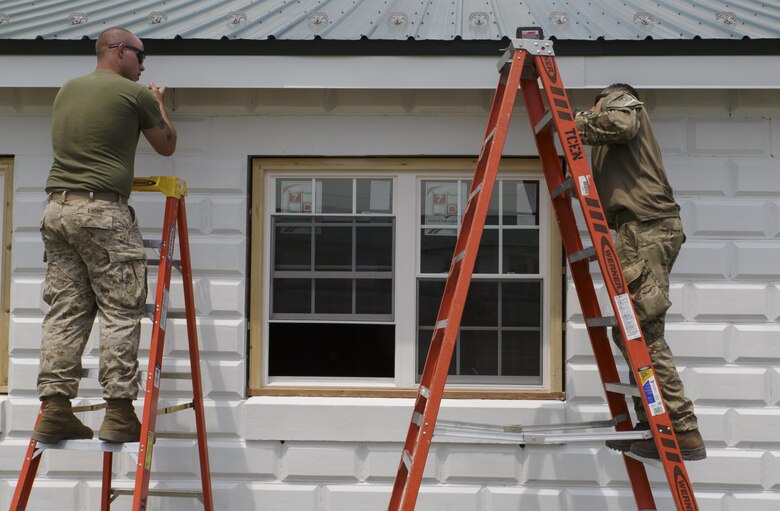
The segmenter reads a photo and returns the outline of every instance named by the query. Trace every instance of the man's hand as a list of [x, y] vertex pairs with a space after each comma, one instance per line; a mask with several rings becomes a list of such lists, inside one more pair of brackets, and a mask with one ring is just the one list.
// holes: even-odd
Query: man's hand
[[589, 111], [592, 112], [599, 112], [606, 98], [606, 96], [602, 96], [596, 103]]
[[164, 86], [158, 87], [152, 82], [147, 86], [153, 94], [155, 98], [161, 106], [164, 105], [164, 95], [168, 87]]

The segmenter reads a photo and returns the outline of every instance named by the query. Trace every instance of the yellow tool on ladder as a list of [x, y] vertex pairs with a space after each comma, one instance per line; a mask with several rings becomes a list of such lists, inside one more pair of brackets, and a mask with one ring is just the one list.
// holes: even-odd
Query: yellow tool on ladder
[[[30, 440], [11, 505], [11, 511], [22, 511], [26, 508], [43, 452], [48, 449], [62, 449], [103, 452], [101, 510], [108, 511], [114, 499], [120, 495], [133, 495], [132, 510], [137, 511], [146, 510], [149, 495], [196, 498], [202, 502], [206, 511], [213, 511], [213, 504], [203, 402], [192, 276], [185, 206], [186, 182], [174, 176], [155, 176], [134, 179], [133, 192], [162, 192], [166, 199], [161, 241], [144, 241], [144, 247], [159, 251], [159, 260], [148, 260], [149, 264], [158, 264], [157, 285], [154, 305], [147, 305], [147, 312], [153, 322], [148, 367], [144, 380], [144, 405], [140, 442], [119, 444], [90, 440], [66, 440], [49, 445]], [[157, 414], [172, 413], [190, 408], [194, 409], [202, 492], [149, 489]], [[162, 370], [164, 340], [167, 326], [169, 295], [171, 276], [174, 266], [181, 272], [182, 278], [190, 360], [190, 373], [167, 373]], [[192, 380], [193, 398], [192, 402], [157, 410], [161, 380], [166, 378], [184, 378]], [[123, 452], [132, 454], [136, 460], [135, 488], [121, 489], [112, 487], [112, 472], [113, 454]], [[75, 413], [103, 408], [105, 404], [72, 407]], [[179, 233], [179, 261], [174, 261], [174, 244], [177, 228]]]
[[[429, 450], [433, 436], [481, 438], [522, 443], [555, 443], [604, 439], [653, 438], [661, 456], [660, 462], [644, 459], [625, 453], [624, 459], [638, 510], [656, 510], [644, 463], [657, 464], [664, 472], [678, 510], [693, 511], [698, 507], [676, 438], [658, 388], [650, 359], [598, 196], [555, 59], [552, 42], [543, 39], [541, 28], [520, 28], [499, 63], [500, 77], [449, 272], [389, 504], [389, 511], [414, 511]], [[563, 432], [550, 435], [539, 433], [541, 428], [514, 426], [507, 427], [437, 421], [441, 401], [493, 188], [518, 88], [522, 92], [570, 267], [612, 418], [604, 421], [546, 426], [550, 430]], [[618, 326], [627, 342], [629, 364], [638, 385], [621, 384], [607, 334], [609, 326]], [[589, 269], [590, 261], [598, 262], [615, 315], [602, 315]], [[625, 395], [641, 397], [650, 425], [650, 431], [633, 431]], [[572, 197], [582, 210], [591, 244], [585, 249], [577, 227], [572, 204]], [[614, 427], [616, 431], [603, 434], [568, 434], [565, 430], [604, 427]], [[568, 177], [564, 172], [555, 144], [556, 132], [567, 164]]]

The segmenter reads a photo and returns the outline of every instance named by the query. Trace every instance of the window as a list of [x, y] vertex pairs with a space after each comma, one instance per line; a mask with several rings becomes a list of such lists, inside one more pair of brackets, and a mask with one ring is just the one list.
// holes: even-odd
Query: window
[[11, 273], [10, 269], [12, 224], [11, 219], [13, 190], [12, 185], [12, 179], [13, 159], [0, 157], [0, 195], [3, 199], [3, 206], [0, 210], [0, 226], [2, 226], [2, 249], [0, 249], [0, 271], [2, 275], [2, 286], [0, 290], [0, 392], [7, 393], [8, 375], [8, 357], [9, 341]]
[[[251, 282], [250, 295], [250, 394], [381, 395], [412, 396], [421, 374], [476, 162], [468, 159], [311, 159], [257, 159], [253, 162]], [[448, 396], [518, 397], [518, 393], [561, 396], [562, 291], [560, 243], [537, 159], [505, 159], [494, 190], [448, 380]]]

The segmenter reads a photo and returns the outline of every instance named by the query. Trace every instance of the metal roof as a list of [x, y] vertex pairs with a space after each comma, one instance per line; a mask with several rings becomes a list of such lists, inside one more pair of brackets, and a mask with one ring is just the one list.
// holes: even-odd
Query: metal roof
[[119, 2], [112, 0], [10, 0], [0, 2], [0, 39], [94, 39], [104, 28], [120, 25], [147, 39], [209, 39], [352, 40], [498, 40], [506, 36], [513, 37], [517, 26], [542, 26], [546, 36], [564, 40], [641, 40], [646, 38], [672, 40], [707, 39], [780, 38], [780, 0], [587, 0], [330, 0], [142, 0]]

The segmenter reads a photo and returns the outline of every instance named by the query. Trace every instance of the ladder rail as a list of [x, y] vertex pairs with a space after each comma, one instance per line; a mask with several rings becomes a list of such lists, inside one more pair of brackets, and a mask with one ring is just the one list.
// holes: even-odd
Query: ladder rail
[[198, 338], [196, 324], [194, 294], [187, 221], [186, 215], [185, 200], [182, 195], [178, 212], [179, 236], [179, 244], [187, 327], [191, 376], [193, 391], [193, 406], [195, 415], [198, 451], [199, 456], [204, 509], [209, 510], [213, 509], [213, 499], [211, 482], [203, 399], [201, 370]]

